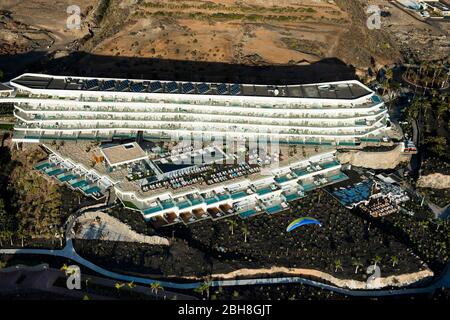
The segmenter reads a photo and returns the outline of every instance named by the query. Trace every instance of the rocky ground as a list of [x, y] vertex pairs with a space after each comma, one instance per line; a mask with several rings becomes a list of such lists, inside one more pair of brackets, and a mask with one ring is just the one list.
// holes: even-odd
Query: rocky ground
[[154, 245], [169, 245], [169, 241], [165, 238], [157, 236], [147, 236], [137, 233], [128, 226], [117, 219], [110, 216], [102, 212], [96, 211], [88, 212], [77, 218], [74, 226], [75, 234], [75, 238], [90, 240], [103, 240], [112, 241], [135, 242], [144, 243]]
[[341, 150], [337, 155], [340, 162], [344, 164], [350, 164], [359, 167], [374, 169], [393, 169], [403, 163], [407, 163], [410, 159], [410, 156], [401, 154], [401, 146], [399, 145], [393, 149], [388, 151], [384, 151], [378, 150], [371, 152], [367, 151], [347, 150], [349, 151]]
[[[367, 1], [340, 0], [330, 1], [320, 0], [295, 1], [291, 0], [273, 1], [239, 0], [148, 1], [112, 0], [78, 1], [81, 11], [82, 30], [68, 30], [66, 26], [67, 15], [66, 8], [73, 3], [67, 0], [58, 0], [49, 4], [48, 0], [30, 1], [5, 0], [0, 5], [0, 44], [0, 68], [10, 74], [22, 72], [36, 61], [41, 61], [46, 67], [48, 60], [69, 56], [77, 52], [86, 53], [73, 59], [62, 59], [61, 65], [51, 71], [74, 71], [66, 65], [81, 67], [87, 74], [116, 71], [123, 75], [144, 76], [140, 71], [142, 63], [136, 58], [169, 61], [209, 62], [264, 66], [269, 65], [287, 65], [292, 66], [312, 63], [329, 58], [334, 58], [356, 67], [357, 71], [400, 61], [404, 52], [416, 53], [424, 58], [448, 56], [448, 43], [449, 23], [438, 23], [428, 24], [416, 19], [384, 0], [375, 1], [383, 11], [382, 28], [378, 30], [369, 30], [366, 25], [367, 17]], [[160, 72], [155, 65], [153, 71], [157, 77]], [[126, 62], [120, 61], [117, 57], [127, 58]], [[11, 64], [13, 57], [17, 63]], [[43, 66], [34, 68], [44, 70]]]
[[[331, 274], [340, 279], [352, 279], [365, 281], [367, 275], [363, 272], [376, 256], [380, 256], [383, 276], [411, 273], [426, 269], [418, 257], [388, 232], [368, 226], [367, 222], [344, 208], [326, 192], [320, 191], [301, 200], [294, 210], [270, 216], [265, 214], [245, 220], [234, 217], [228, 220], [198, 222], [188, 226], [180, 225], [156, 230], [157, 234], [173, 239], [169, 247], [100, 241], [75, 240], [76, 251], [84, 257], [110, 269], [125, 272], [171, 276], [199, 276], [232, 272], [241, 269], [260, 269], [276, 267], [315, 269]], [[317, 218], [323, 223], [323, 227], [314, 226], [302, 228], [287, 234], [285, 228], [294, 218], [307, 214]], [[357, 274], [353, 263], [357, 259], [361, 264]], [[390, 261], [393, 255], [397, 256], [398, 264], [393, 266]], [[128, 222], [133, 226], [139, 225], [139, 216], [136, 220]], [[134, 215], [128, 209], [127, 220]], [[338, 259], [343, 267], [335, 267]], [[236, 221], [231, 231], [231, 221]], [[125, 216], [123, 211], [119, 216]]]

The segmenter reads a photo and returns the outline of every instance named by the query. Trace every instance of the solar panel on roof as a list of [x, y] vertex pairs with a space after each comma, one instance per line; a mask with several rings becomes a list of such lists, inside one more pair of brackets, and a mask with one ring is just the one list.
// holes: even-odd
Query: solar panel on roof
[[144, 85], [141, 83], [136, 83], [131, 86], [131, 90], [134, 92], [140, 92], [144, 90]]
[[85, 82], [85, 87], [86, 89], [90, 89], [94, 88], [98, 86], [98, 80], [96, 79], [92, 79]]
[[160, 82], [158, 81], [154, 81], [156, 82], [152, 82], [149, 87], [151, 92], [156, 92], [162, 89], [162, 86]]
[[227, 91], [227, 87], [226, 84], [221, 83], [223, 84], [218, 84], [217, 86], [217, 90], [218, 94], [226, 94], [228, 90]]
[[198, 93], [202, 94], [206, 93], [210, 90], [210, 86], [208, 84], [204, 83], [201, 83], [197, 85], [197, 87]]
[[239, 84], [232, 84], [230, 90], [230, 91], [232, 95], [236, 95], [240, 93], [241, 92], [241, 88]]
[[112, 89], [115, 85], [115, 80], [108, 80], [104, 82], [102, 86], [102, 90], [108, 90]]
[[178, 86], [176, 82], [173, 81], [166, 84], [166, 91], [169, 92], [174, 92], [178, 90]]
[[192, 83], [188, 82], [189, 83], [183, 83], [182, 88], [183, 88], [183, 92], [185, 93], [189, 93], [194, 91], [194, 85]]
[[123, 90], [128, 89], [130, 82], [129, 80], [126, 80], [119, 82], [117, 86], [117, 90], [120, 91], [125, 91]]

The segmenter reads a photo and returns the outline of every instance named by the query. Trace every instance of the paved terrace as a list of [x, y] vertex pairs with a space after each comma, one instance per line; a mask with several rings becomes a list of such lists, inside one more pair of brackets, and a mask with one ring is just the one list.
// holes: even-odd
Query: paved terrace
[[[261, 172], [251, 174], [219, 183], [209, 184], [204, 182], [174, 189], [170, 189], [168, 190], [164, 188], [151, 190], [144, 192], [139, 185], [135, 182], [123, 180], [120, 184], [119, 189], [124, 192], [134, 192], [138, 197], [143, 198], [147, 197], [151, 194], [156, 194], [166, 192], [170, 192], [174, 197], [197, 191], [201, 192], [208, 191], [214, 188], [219, 188], [227, 186], [231, 184], [237, 184], [246, 181], [256, 181], [263, 178], [268, 178], [269, 176], [261, 174]], [[297, 153], [295, 153], [291, 156], [289, 156], [289, 147], [284, 145], [280, 145], [280, 151], [282, 152], [283, 156], [277, 166], [280, 167], [284, 167], [290, 164], [305, 160], [318, 154], [328, 152], [334, 150], [334, 148], [328, 147], [318, 147], [316, 152], [314, 147], [305, 147], [305, 156], [302, 155], [302, 148], [297, 146]]]
[[[260, 173], [256, 173], [226, 181], [209, 185], [205, 183], [199, 183], [175, 189], [155, 189], [144, 192], [137, 181], [128, 181], [126, 177], [128, 173], [126, 168], [113, 170], [113, 172], [109, 172], [103, 163], [97, 163], [92, 167], [93, 161], [95, 155], [101, 155], [100, 148], [88, 142], [78, 142], [66, 142], [62, 144], [59, 143], [54, 145], [48, 144], [43, 144], [48, 148], [64, 158], [71, 159], [74, 163], [81, 164], [87, 169], [95, 169], [101, 175], [106, 175], [116, 182], [120, 182], [119, 189], [124, 192], [132, 192], [141, 198], [149, 197], [150, 194], [156, 194], [166, 192], [170, 192], [175, 196], [193, 192], [199, 190], [200, 192], [229, 185], [230, 183], [235, 184], [249, 180], [255, 181], [268, 176]], [[315, 148], [311, 146], [307, 146], [303, 148], [299, 147], [296, 148], [297, 152], [290, 156], [289, 153], [290, 148], [285, 145], [280, 145], [280, 150], [283, 155], [278, 165], [280, 167], [288, 166], [289, 164], [305, 160], [318, 154], [335, 150], [330, 147], [317, 147], [317, 153]], [[302, 150], [305, 150], [305, 156], [303, 156]]]

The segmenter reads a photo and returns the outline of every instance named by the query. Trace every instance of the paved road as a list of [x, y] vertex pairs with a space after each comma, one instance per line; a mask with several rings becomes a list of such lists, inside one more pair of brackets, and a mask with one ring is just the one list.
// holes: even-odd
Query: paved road
[[[70, 290], [63, 287], [55, 286], [56, 280], [65, 274], [59, 269], [50, 268], [47, 263], [35, 266], [26, 266], [22, 265], [14, 266], [8, 268], [0, 269], [0, 292], [14, 292], [33, 289], [59, 294], [65, 296], [71, 296], [75, 298], [82, 299], [86, 293], [85, 291], [75, 290]], [[162, 300], [167, 299], [195, 300], [195, 297], [166, 290], [153, 291], [147, 286], [135, 285], [132, 291]], [[111, 288], [114, 291], [116, 291], [115, 287], [116, 281], [108, 278], [103, 278], [90, 275], [85, 275], [81, 274], [81, 283], [96, 284]], [[89, 293], [88, 297], [97, 300], [110, 300], [115, 298]], [[18, 278], [22, 281], [18, 284], [17, 282]], [[126, 288], [122, 290], [131, 290]]]
[[418, 175], [421, 163], [420, 140], [420, 129], [418, 125], [418, 123], [416, 119], [412, 119], [411, 124], [412, 124], [413, 134], [413, 141], [418, 151], [417, 154], [412, 155], [409, 167], [414, 173]]
[[[72, 238], [73, 234], [72, 229], [76, 217], [88, 210], [96, 209], [99, 210], [107, 208], [112, 206], [105, 203], [100, 203], [92, 206], [81, 208], [66, 221], [65, 228], [66, 243], [64, 249], [28, 249], [24, 248], [18, 249], [0, 249], [0, 254], [27, 254], [48, 255], [61, 257], [69, 259], [94, 271], [103, 276], [122, 281], [148, 285], [152, 283], [159, 282], [164, 288], [183, 289], [192, 289], [196, 288], [202, 284], [202, 282], [180, 283], [173, 282], [134, 276], [125, 275], [110, 271], [98, 266], [78, 255], [73, 246]], [[377, 290], [354, 290], [346, 289], [312, 280], [300, 277], [284, 277], [228, 280], [215, 280], [210, 283], [211, 287], [226, 286], [243, 286], [252, 285], [275, 284], [298, 283], [312, 286], [351, 296], [374, 297], [415, 294], [426, 293], [431, 294], [438, 288], [445, 287], [450, 289], [450, 261], [442, 276], [427, 287], [411, 289]]]
[[[338, 287], [299, 277], [285, 277], [229, 280], [216, 280], [211, 282], [211, 287], [224, 286], [240, 286], [270, 284], [299, 283], [316, 287], [351, 296], [372, 297], [419, 294], [431, 294], [437, 289], [443, 287], [450, 288], [450, 269], [448, 266], [442, 276], [427, 287], [420, 288], [385, 290], [351, 290]], [[193, 289], [201, 285], [201, 282], [179, 283], [126, 275], [121, 274], [109, 271], [92, 263], [78, 255], [73, 247], [72, 240], [68, 239], [63, 250], [37, 249], [0, 249], [0, 254], [37, 254], [57, 256], [70, 259], [106, 277], [121, 281], [130, 282], [134, 282], [138, 284], [149, 284], [159, 282], [164, 288], [185, 289]]]

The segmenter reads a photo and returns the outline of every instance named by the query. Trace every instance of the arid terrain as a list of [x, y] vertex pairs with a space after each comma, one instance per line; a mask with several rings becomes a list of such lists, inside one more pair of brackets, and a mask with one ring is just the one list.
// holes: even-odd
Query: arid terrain
[[[88, 73], [100, 68], [105, 73], [112, 69], [126, 69], [128, 73], [139, 74], [139, 64], [135, 67], [118, 63], [114, 58], [145, 58], [158, 60], [229, 63], [240, 65], [303, 65], [334, 57], [360, 71], [400, 61], [404, 52], [424, 54], [429, 58], [441, 58], [449, 54], [448, 42], [449, 24], [444, 22], [429, 24], [416, 19], [388, 1], [344, 0], [286, 0], [272, 1], [250, 0], [108, 0], [76, 1], [81, 11], [81, 29], [68, 30], [66, 24], [69, 15], [66, 11], [73, 1], [63, 0], [50, 1], [46, 0], [5, 0], [0, 3], [0, 67], [8, 76], [27, 70], [37, 61], [41, 62], [69, 56], [76, 52], [93, 57], [106, 57], [102, 59], [69, 60]], [[369, 3], [379, 5], [383, 13], [381, 30], [369, 30], [366, 24], [369, 14], [365, 12]]]

